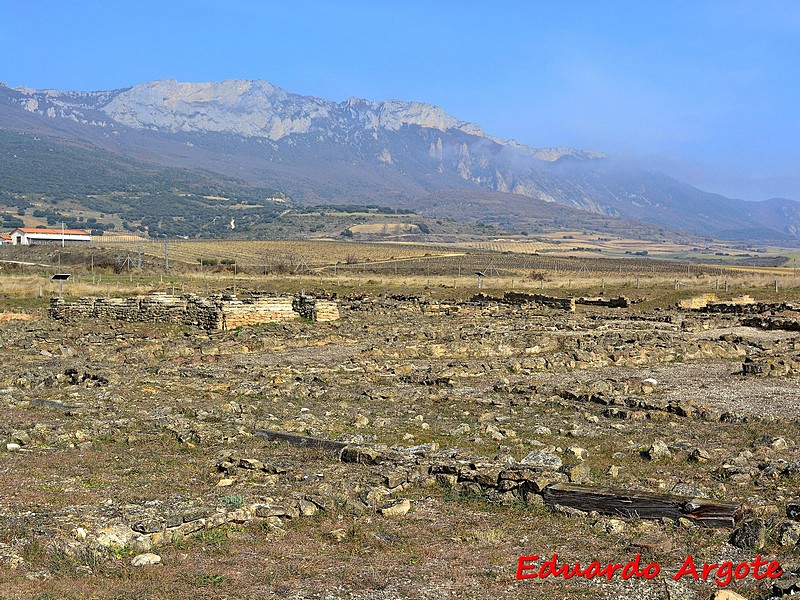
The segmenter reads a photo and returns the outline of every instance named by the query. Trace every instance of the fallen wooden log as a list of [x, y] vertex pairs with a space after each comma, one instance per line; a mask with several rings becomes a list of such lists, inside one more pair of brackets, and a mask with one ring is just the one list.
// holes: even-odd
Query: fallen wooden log
[[722, 502], [708, 499], [601, 487], [586, 486], [562, 483], [547, 485], [541, 494], [547, 504], [557, 504], [585, 511], [596, 511], [603, 514], [648, 519], [657, 519], [665, 517], [673, 519], [688, 518], [700, 525], [708, 527], [734, 527], [738, 514], [739, 504]]
[[260, 429], [255, 429], [254, 435], [273, 441], [285, 442], [292, 446], [322, 448], [320, 449], [340, 451], [348, 445], [347, 443], [334, 441], [313, 437], [287, 433]]

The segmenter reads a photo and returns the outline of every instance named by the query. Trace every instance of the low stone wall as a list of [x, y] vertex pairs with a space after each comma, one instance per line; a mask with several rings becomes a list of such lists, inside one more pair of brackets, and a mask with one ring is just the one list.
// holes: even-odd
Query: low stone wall
[[336, 302], [328, 300], [319, 300], [301, 293], [292, 300], [292, 309], [301, 317], [316, 321], [332, 321], [339, 319], [339, 310]]
[[793, 311], [796, 307], [790, 303], [768, 303], [751, 301], [753, 302], [720, 302], [708, 303], [705, 307], [701, 309], [705, 312], [710, 312], [734, 314], [762, 314], [789, 311]]
[[578, 298], [574, 301], [578, 304], [593, 306], [607, 307], [610, 308], [628, 308], [630, 305], [630, 300], [623, 296], [612, 298], [604, 298], [600, 297], [594, 298]]
[[532, 294], [517, 292], [505, 292], [503, 298], [498, 298], [482, 294], [478, 294], [472, 297], [471, 301], [479, 303], [493, 302], [497, 302], [505, 304], [517, 305], [534, 304], [556, 309], [574, 312], [575, 308], [575, 298], [562, 298], [549, 296], [538, 294]]
[[231, 296], [223, 300], [220, 307], [222, 315], [222, 329], [231, 329], [242, 326], [265, 323], [284, 322], [298, 320], [302, 317], [293, 308], [293, 298], [289, 296], [260, 296], [241, 300]]
[[717, 302], [717, 295], [708, 293], [710, 294], [704, 294], [690, 298], [681, 300], [677, 304], [678, 308], [686, 310], [701, 310], [706, 308], [709, 303]]
[[132, 322], [144, 322], [167, 323], [195, 326], [208, 330], [221, 330], [256, 324], [292, 321], [302, 318], [318, 321], [331, 321], [339, 318], [338, 305], [333, 301], [322, 301], [306, 295], [297, 296], [258, 295], [240, 299], [232, 295], [203, 298], [190, 294], [179, 296], [163, 294], [154, 294], [150, 296], [119, 298], [82, 297], [72, 303], [59, 298], [52, 298], [49, 313], [51, 318], [68, 322], [86, 319], [99, 319]]
[[331, 321], [339, 319], [339, 311], [337, 303], [335, 301], [323, 300], [316, 300], [314, 311], [311, 318], [316, 321]]
[[538, 294], [532, 294], [512, 292], [506, 292], [503, 297], [503, 301], [512, 304], [521, 304], [532, 303], [542, 305], [550, 308], [554, 308], [574, 312], [575, 308], [575, 298], [562, 298], [549, 296]]
[[788, 318], [773, 316], [754, 316], [741, 319], [741, 325], [748, 326], [768, 330], [800, 331], [800, 317], [796, 316], [792, 318]]
[[70, 322], [87, 319], [96, 319], [132, 322], [150, 322], [180, 324], [195, 326], [205, 329], [222, 329], [222, 298], [201, 298], [193, 295], [175, 296], [164, 294], [155, 294], [148, 296], [121, 298], [82, 297], [72, 303], [59, 298], [51, 298], [49, 313], [51, 318]]
[[771, 377], [776, 377], [795, 376], [800, 374], [800, 355], [792, 356], [769, 356], [746, 359], [742, 365], [742, 373], [745, 375], [755, 375]]

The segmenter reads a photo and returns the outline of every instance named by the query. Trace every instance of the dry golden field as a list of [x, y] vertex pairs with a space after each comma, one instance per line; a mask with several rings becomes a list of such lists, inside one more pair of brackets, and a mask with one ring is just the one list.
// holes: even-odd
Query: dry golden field
[[[194, 265], [199, 264], [199, 259], [235, 261], [242, 268], [270, 266], [281, 264], [293, 268], [304, 262], [309, 268], [351, 262], [367, 262], [420, 257], [431, 254], [447, 254], [440, 248], [418, 245], [367, 243], [336, 241], [230, 241], [217, 240], [196, 241], [171, 240], [166, 243], [168, 256], [171, 261]], [[134, 256], [139, 248], [146, 255], [163, 261], [165, 242], [134, 242], [126, 241], [98, 246], [116, 252], [124, 252]]]

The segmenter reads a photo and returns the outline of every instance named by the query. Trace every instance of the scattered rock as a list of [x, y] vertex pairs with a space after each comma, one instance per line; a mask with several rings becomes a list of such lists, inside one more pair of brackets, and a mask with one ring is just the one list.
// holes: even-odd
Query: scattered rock
[[347, 446], [341, 450], [340, 461], [348, 463], [357, 463], [371, 465], [381, 464], [385, 459], [384, 455], [379, 451], [373, 448], [357, 446]]
[[300, 500], [298, 503], [298, 508], [302, 516], [312, 516], [316, 514], [319, 510], [317, 506], [312, 502], [305, 500]]
[[521, 464], [545, 468], [554, 470], [558, 470], [563, 465], [561, 458], [550, 452], [543, 450], [534, 450], [521, 460]]
[[729, 590], [718, 590], [711, 596], [711, 600], [748, 600], [747, 598], [741, 595]]
[[565, 465], [561, 467], [561, 472], [567, 475], [570, 483], [581, 484], [586, 483], [590, 481], [590, 470], [588, 465], [582, 462]]
[[411, 502], [407, 499], [403, 499], [379, 510], [380, 514], [390, 517], [396, 517], [404, 515], [409, 512], [411, 508]]
[[351, 424], [353, 427], [358, 428], [366, 427], [370, 422], [368, 418], [364, 415], [358, 414], [355, 418]]
[[747, 550], [759, 550], [763, 548], [766, 542], [766, 525], [763, 519], [753, 519], [744, 522], [734, 531], [730, 537], [730, 543], [739, 548]]
[[646, 458], [653, 461], [663, 460], [670, 457], [671, 453], [666, 443], [660, 440], [655, 440], [645, 453]]
[[141, 533], [153, 533], [162, 530], [162, 524], [159, 520], [155, 519], [147, 519], [135, 522], [131, 527], [134, 531]]
[[665, 580], [665, 585], [667, 596], [667, 600], [698, 600], [698, 595], [690, 588], [685, 584], [680, 581], [673, 581], [670, 579]]
[[588, 453], [586, 449], [576, 446], [571, 446], [564, 451], [564, 455], [565, 459], [571, 462], [579, 461], [581, 462], [587, 459]]
[[120, 524], [115, 524], [103, 528], [96, 536], [96, 541], [99, 546], [106, 547], [122, 547], [130, 545], [131, 541], [137, 534], [133, 529], [126, 525]]
[[689, 460], [693, 462], [701, 463], [705, 463], [711, 458], [710, 454], [706, 451], [700, 448], [694, 448], [689, 455]]
[[781, 546], [790, 547], [797, 545], [800, 540], [800, 522], [792, 521], [785, 521], [780, 526], [778, 530], [778, 542]]
[[11, 433], [12, 439], [17, 443], [23, 446], [29, 445], [31, 442], [31, 438], [27, 431], [21, 430], [16, 430]]
[[436, 480], [439, 485], [446, 488], [452, 488], [457, 484], [458, 480], [458, 476], [454, 474], [442, 473], [438, 473], [436, 476]]
[[783, 575], [772, 581], [772, 591], [773, 597], [794, 596], [800, 593], [800, 569], [798, 569], [791, 571], [784, 569]]
[[135, 567], [142, 567], [151, 565], [155, 565], [161, 563], [161, 556], [150, 552], [136, 555], [131, 561], [131, 565]]
[[622, 534], [625, 530], [625, 524], [622, 520], [611, 518], [603, 518], [596, 522], [593, 527], [595, 531], [602, 532], [613, 535]]

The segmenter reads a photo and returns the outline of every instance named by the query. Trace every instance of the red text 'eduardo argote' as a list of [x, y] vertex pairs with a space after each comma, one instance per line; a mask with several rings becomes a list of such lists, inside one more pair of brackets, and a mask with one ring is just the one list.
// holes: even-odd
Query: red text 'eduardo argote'
[[[603, 577], [610, 581], [616, 576], [624, 580], [634, 578], [653, 579], [661, 573], [661, 567], [656, 563], [642, 564], [640, 555], [636, 554], [634, 558], [626, 563], [602, 563], [593, 560], [583, 568], [579, 562], [572, 564], [559, 564], [558, 555], [554, 553], [552, 557], [540, 563], [539, 555], [519, 556], [516, 575], [517, 580], [528, 579], [544, 579], [550, 577], [569, 579], [576, 577], [591, 579]], [[755, 580], [779, 578], [783, 573], [780, 564], [776, 561], [766, 561], [759, 555], [753, 561], [736, 563], [729, 562], [696, 564], [692, 555], [688, 555], [681, 566], [671, 578], [676, 581], [684, 577], [699, 580], [712, 580], [719, 586], [727, 586], [734, 580], [740, 580], [749, 577]]]

